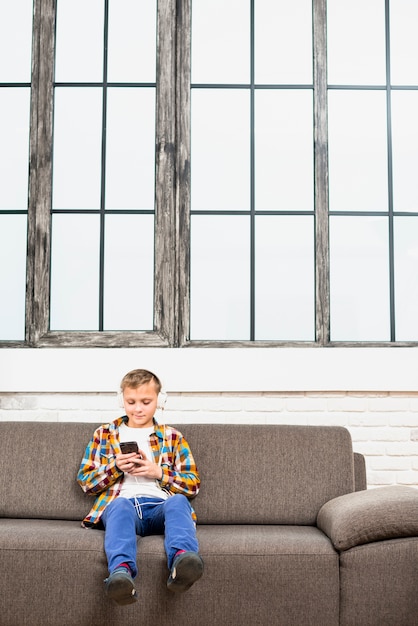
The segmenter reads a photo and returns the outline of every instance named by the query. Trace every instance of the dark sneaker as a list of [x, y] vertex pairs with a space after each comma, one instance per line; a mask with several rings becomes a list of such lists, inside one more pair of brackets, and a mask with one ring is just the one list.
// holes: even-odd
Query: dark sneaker
[[172, 566], [170, 575], [167, 581], [167, 586], [170, 591], [175, 592], [183, 592], [189, 589], [203, 574], [203, 560], [196, 552], [184, 552], [175, 558]]
[[105, 578], [106, 592], [108, 597], [114, 600], [118, 605], [125, 605], [133, 603], [137, 601], [137, 595], [134, 587], [134, 583], [131, 575], [125, 567], [121, 567], [114, 570], [106, 580]]

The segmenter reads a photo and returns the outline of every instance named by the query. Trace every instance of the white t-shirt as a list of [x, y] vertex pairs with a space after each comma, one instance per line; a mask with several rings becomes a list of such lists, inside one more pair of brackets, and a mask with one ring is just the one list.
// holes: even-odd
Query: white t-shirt
[[[127, 498], [142, 497], [149, 497], [166, 499], [169, 495], [159, 487], [159, 482], [154, 479], [136, 476], [125, 473], [122, 483], [121, 490], [118, 496]], [[144, 452], [148, 460], [154, 460], [149, 438], [151, 434], [155, 430], [153, 426], [146, 428], [132, 428], [124, 424], [119, 427], [119, 438], [120, 442], [136, 441], [139, 449]]]

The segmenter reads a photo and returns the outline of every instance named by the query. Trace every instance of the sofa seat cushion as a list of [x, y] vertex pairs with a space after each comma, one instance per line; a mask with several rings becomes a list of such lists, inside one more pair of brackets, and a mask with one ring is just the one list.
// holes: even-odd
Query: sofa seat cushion
[[331, 540], [335, 548], [339, 550], [346, 550], [358, 545], [388, 539], [413, 536], [418, 534], [418, 490], [412, 487], [396, 485], [392, 485], [344, 495], [331, 500], [324, 505], [319, 512], [317, 522], [318, 527], [324, 531]]
[[[24, 623], [34, 626], [108, 626], [119, 622], [127, 626], [142, 624], [169, 623], [180, 623], [186, 626], [211, 626], [225, 624], [239, 624], [243, 626], [256, 626], [268, 623], [280, 623], [285, 614], [287, 626], [306, 626], [314, 624], [338, 625], [339, 571], [338, 554], [327, 537], [316, 527], [268, 525], [198, 525], [197, 532], [205, 567], [204, 576], [183, 596], [170, 593], [165, 586], [168, 573], [162, 535], [138, 538], [138, 562], [139, 574], [137, 579], [138, 603], [122, 608], [112, 604], [105, 596], [103, 581], [107, 574], [102, 531], [82, 528], [79, 523], [70, 521], [2, 518], [0, 522], [0, 557], [2, 564], [0, 572], [2, 626], [19, 626]], [[12, 571], [19, 571], [19, 584], [16, 588], [16, 578], [8, 573]], [[17, 625], [16, 614], [21, 621]], [[13, 597], [13, 602], [4, 600]], [[71, 593], [63, 592], [67, 587]]]

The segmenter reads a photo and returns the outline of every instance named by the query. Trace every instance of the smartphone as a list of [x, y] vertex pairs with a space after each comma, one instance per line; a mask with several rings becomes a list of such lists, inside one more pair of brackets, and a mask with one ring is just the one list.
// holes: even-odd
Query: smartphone
[[132, 441], [130, 442], [121, 442], [120, 444], [121, 452], [124, 454], [135, 452], [138, 453], [138, 445], [136, 441]]

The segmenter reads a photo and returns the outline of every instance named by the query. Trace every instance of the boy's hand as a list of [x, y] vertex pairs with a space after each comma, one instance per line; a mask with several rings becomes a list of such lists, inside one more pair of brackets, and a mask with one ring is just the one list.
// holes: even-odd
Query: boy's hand
[[116, 464], [119, 469], [125, 473], [135, 476], [140, 476], [159, 480], [162, 476], [162, 468], [152, 461], [148, 460], [145, 453], [140, 449], [138, 453], [116, 454]]
[[123, 453], [116, 454], [115, 458], [116, 460], [116, 464], [119, 470], [129, 474], [133, 467], [135, 467], [134, 458], [138, 459], [141, 453], [133, 452], [123, 454]]

